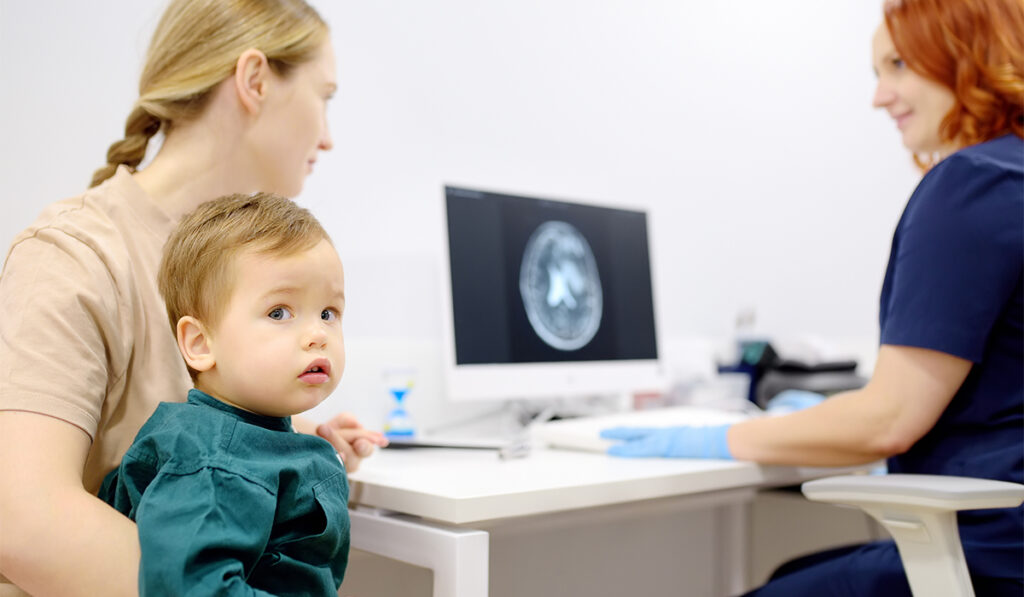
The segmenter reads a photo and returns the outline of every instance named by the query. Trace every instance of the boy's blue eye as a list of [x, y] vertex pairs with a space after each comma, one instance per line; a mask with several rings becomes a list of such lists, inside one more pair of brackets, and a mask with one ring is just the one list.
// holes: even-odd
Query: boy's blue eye
[[291, 313], [287, 309], [283, 307], [276, 307], [268, 313], [268, 317], [272, 319], [277, 321], [289, 319], [291, 317]]

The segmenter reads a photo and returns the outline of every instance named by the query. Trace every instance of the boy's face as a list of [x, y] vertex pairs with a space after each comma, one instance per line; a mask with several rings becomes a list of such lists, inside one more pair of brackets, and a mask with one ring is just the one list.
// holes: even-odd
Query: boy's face
[[234, 287], [218, 323], [208, 331], [208, 347], [214, 362], [213, 366], [199, 374], [197, 387], [228, 404], [267, 416], [284, 417], [306, 411], [323, 401], [338, 385], [345, 366], [345, 357], [341, 320], [345, 302], [343, 268], [335, 249], [324, 239], [311, 249], [287, 257], [242, 250], [234, 260]]

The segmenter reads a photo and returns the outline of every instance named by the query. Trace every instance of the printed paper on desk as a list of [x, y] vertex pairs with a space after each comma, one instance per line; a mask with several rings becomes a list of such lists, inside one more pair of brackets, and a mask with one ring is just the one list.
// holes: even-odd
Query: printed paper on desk
[[600, 431], [607, 428], [621, 426], [644, 427], [702, 426], [734, 423], [750, 418], [749, 414], [696, 407], [685, 406], [660, 409], [633, 411], [604, 415], [546, 422], [531, 426], [531, 437], [536, 443], [556, 448], [588, 451], [604, 453], [616, 441], [599, 438]]

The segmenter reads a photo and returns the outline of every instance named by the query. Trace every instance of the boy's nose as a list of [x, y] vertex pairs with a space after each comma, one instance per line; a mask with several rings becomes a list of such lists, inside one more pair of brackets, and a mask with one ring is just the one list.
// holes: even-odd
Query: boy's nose
[[328, 336], [322, 324], [316, 323], [308, 330], [305, 342], [306, 348], [319, 348], [326, 345]]

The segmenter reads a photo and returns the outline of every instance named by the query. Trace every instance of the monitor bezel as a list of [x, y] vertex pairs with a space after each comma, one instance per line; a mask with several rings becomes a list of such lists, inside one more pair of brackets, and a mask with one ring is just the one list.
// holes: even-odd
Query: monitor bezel
[[455, 183], [444, 183], [441, 191], [442, 213], [441, 289], [442, 321], [442, 378], [446, 398], [453, 401], [538, 400], [567, 400], [620, 395], [664, 390], [666, 380], [661, 347], [650, 227], [647, 225], [649, 266], [651, 271], [651, 290], [655, 337], [655, 358], [632, 360], [604, 360], [531, 363], [459, 364], [456, 355], [447, 200], [449, 189], [592, 207], [647, 212], [642, 209], [612, 205], [595, 201], [569, 200], [549, 195], [542, 196]]

